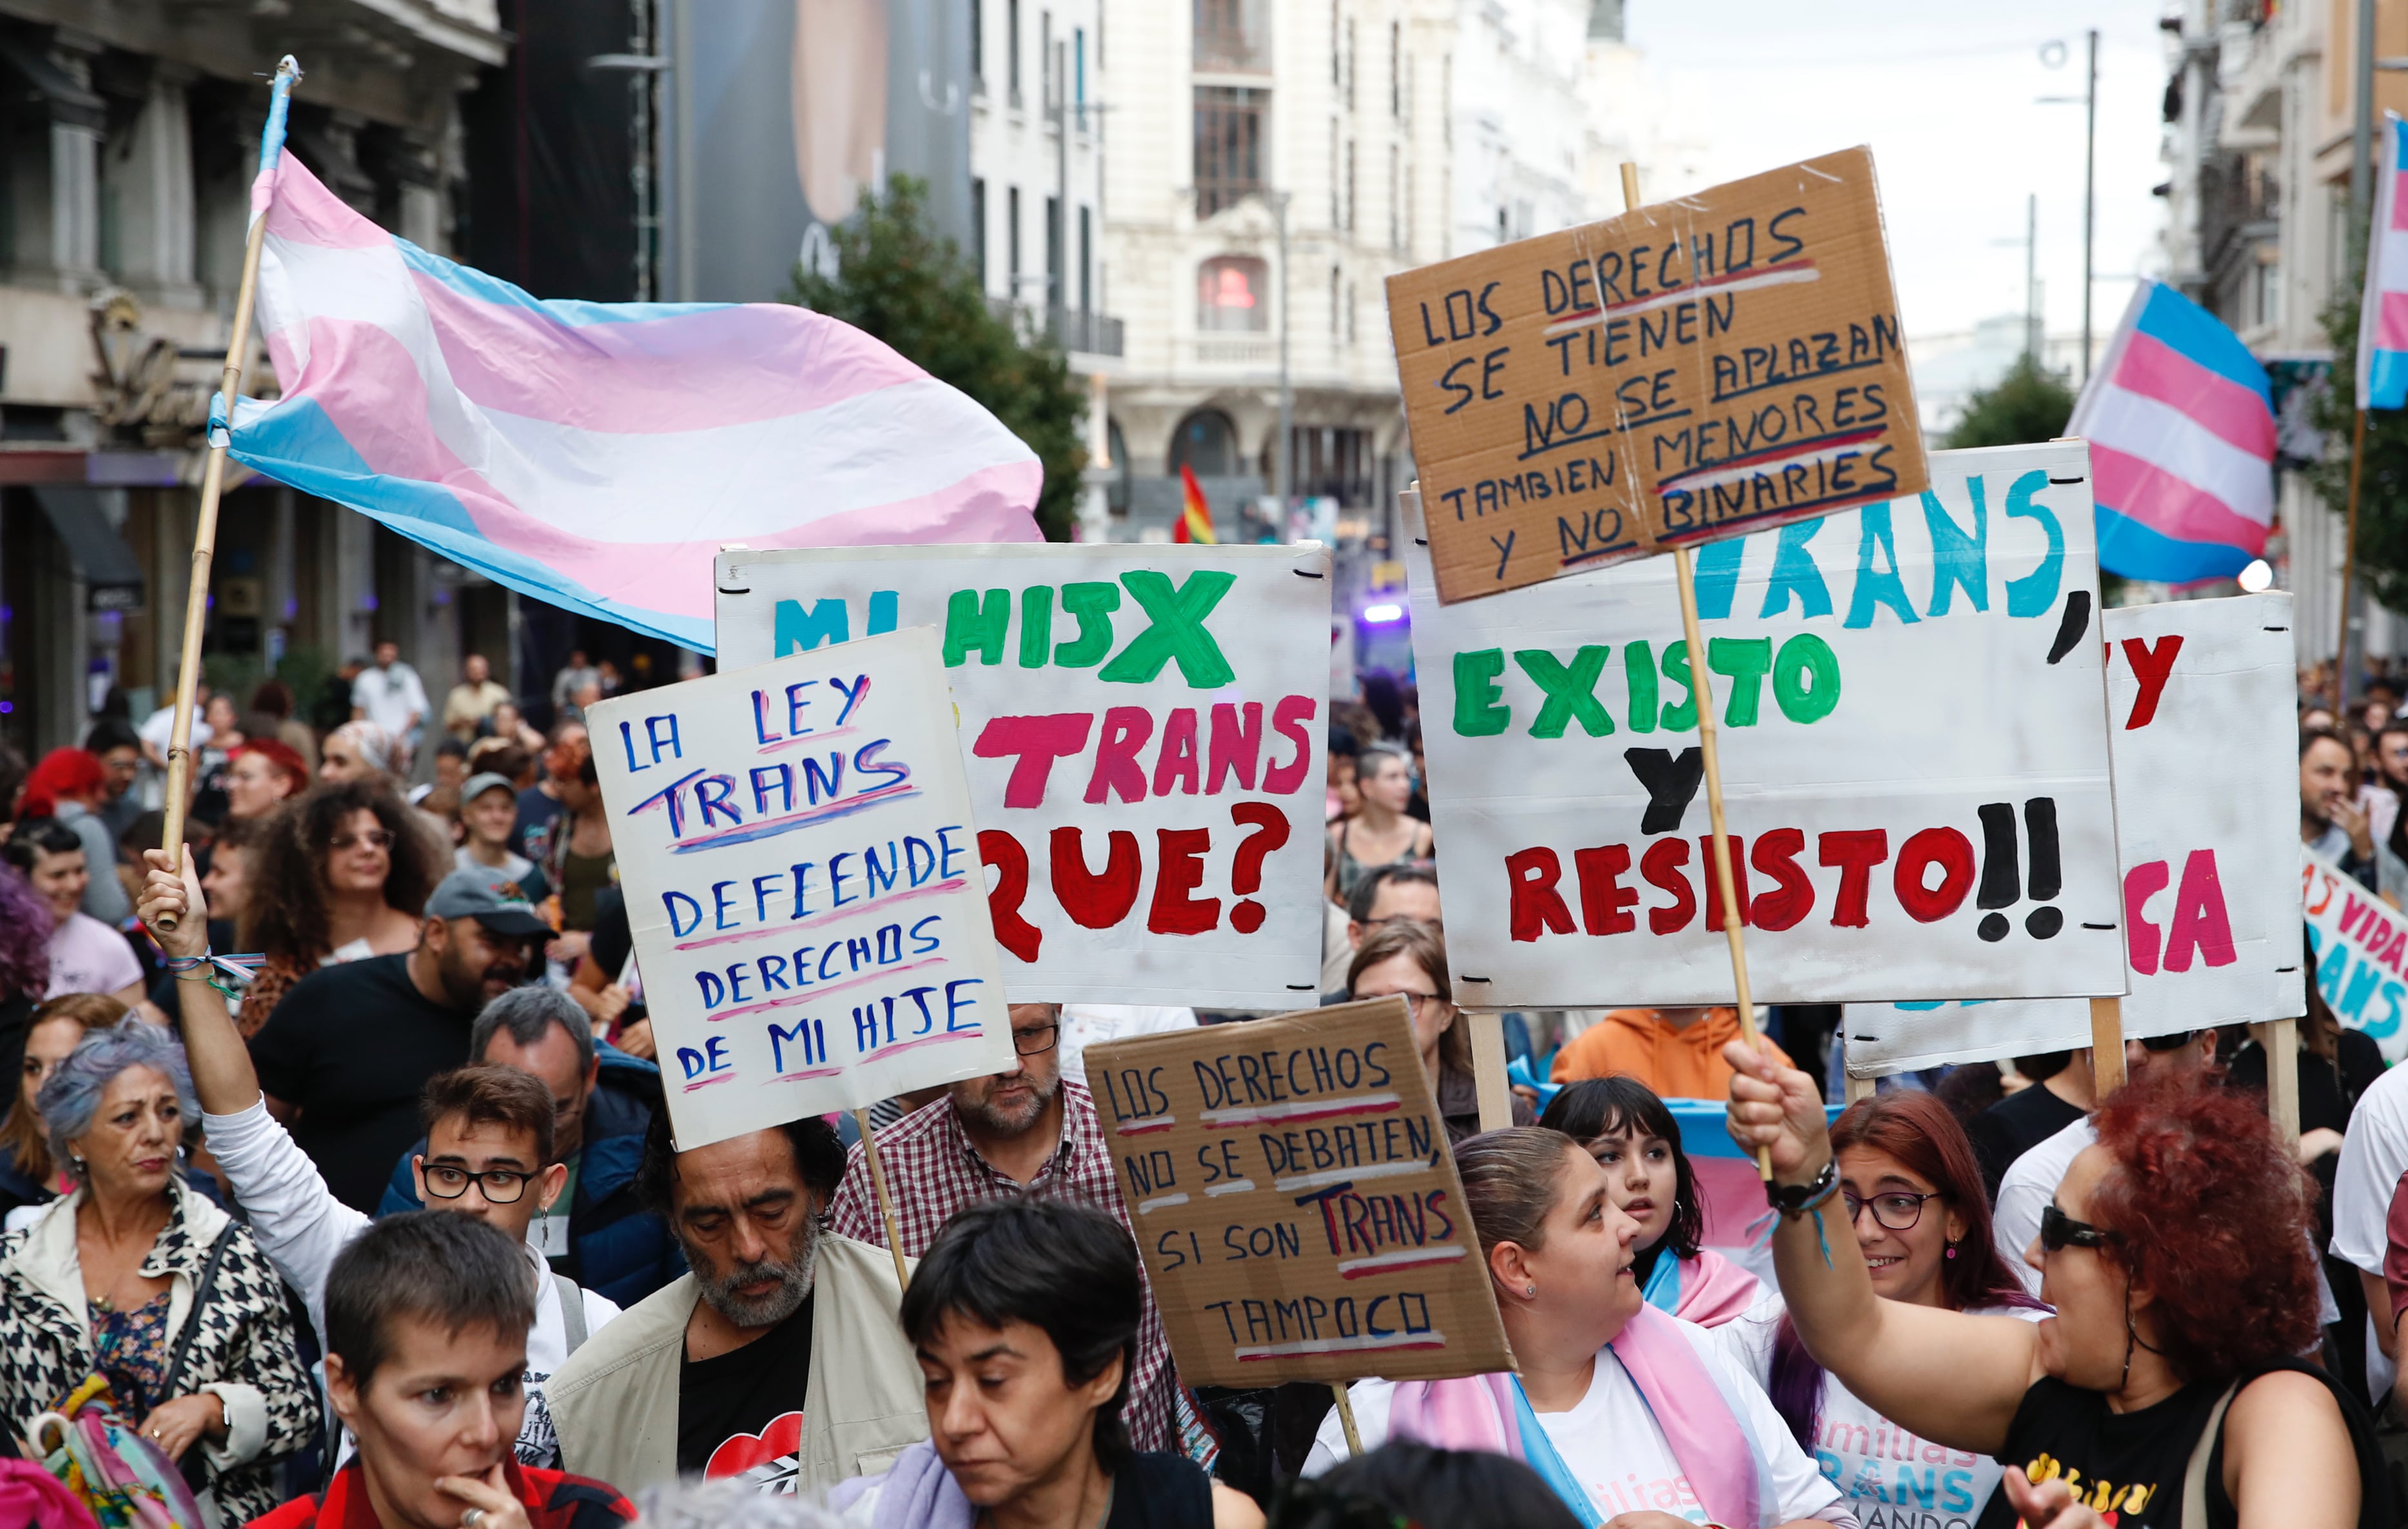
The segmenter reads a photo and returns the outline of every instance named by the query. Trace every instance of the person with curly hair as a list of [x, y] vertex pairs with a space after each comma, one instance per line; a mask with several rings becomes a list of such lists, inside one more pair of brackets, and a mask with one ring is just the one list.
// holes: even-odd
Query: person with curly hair
[[1639, 1223], [1633, 1271], [1649, 1304], [1703, 1327], [1729, 1322], [1756, 1305], [1762, 1291], [1758, 1279], [1702, 1244], [1704, 1212], [1692, 1166], [1684, 1149], [1678, 1121], [1656, 1092], [1635, 1077], [1616, 1075], [1575, 1082], [1557, 1093], [1537, 1123], [1580, 1141], [1611, 1177], [1615, 1205]]
[[1799, 1334], [1815, 1363], [1874, 1411], [1938, 1447], [1997, 1457], [2009, 1467], [1978, 1522], [1982, 1529], [2371, 1529], [2392, 1522], [2388, 1483], [2361, 1404], [2341, 1383], [2297, 1357], [2318, 1339], [2315, 1262], [2307, 1239], [2310, 1185], [2255, 1098], [2175, 1071], [2140, 1078], [2109, 1097], [2093, 1117], [2098, 1141], [2078, 1155], [2045, 1210], [2035, 1251], [2053, 1318], [2033, 1323], [1879, 1298], [1859, 1241], [1830, 1227], [1842, 1180], [1816, 1080], [1733, 1042], [1728, 1130], [1742, 1148], [1769, 1152], [1779, 1215], [1772, 1240], [1778, 1279]]
[[257, 1032], [286, 991], [317, 968], [372, 957], [407, 953], [417, 946], [424, 904], [441, 873], [407, 809], [380, 778], [317, 786], [280, 809], [250, 866], [239, 945], [267, 958], [242, 1003], [241, 1024], [246, 1036]]

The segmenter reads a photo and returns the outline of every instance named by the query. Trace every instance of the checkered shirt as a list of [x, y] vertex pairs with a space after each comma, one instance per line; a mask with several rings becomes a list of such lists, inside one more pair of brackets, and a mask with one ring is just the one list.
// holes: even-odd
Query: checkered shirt
[[[1088, 1089], [1066, 1078], [1059, 1084], [1064, 1108], [1061, 1143], [1032, 1182], [1025, 1186], [991, 1166], [978, 1152], [961, 1126], [950, 1098], [940, 1098], [875, 1134], [906, 1256], [922, 1257], [953, 1214], [973, 1203], [1027, 1195], [1055, 1199], [1104, 1212], [1128, 1229], [1112, 1163]], [[1138, 1339], [1137, 1360], [1124, 1419], [1135, 1448], [1142, 1451], [1176, 1450], [1173, 1425], [1175, 1380], [1164, 1331], [1149, 1283]], [[886, 1243], [863, 1148], [857, 1144], [850, 1153], [847, 1171], [829, 1212], [830, 1225], [840, 1234], [884, 1248]]]

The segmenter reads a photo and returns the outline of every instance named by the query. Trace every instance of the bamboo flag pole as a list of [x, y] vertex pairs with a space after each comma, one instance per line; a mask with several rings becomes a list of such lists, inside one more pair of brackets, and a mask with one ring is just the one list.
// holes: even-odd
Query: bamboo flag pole
[[868, 1112], [865, 1107], [853, 1111], [860, 1134], [866, 1160], [869, 1168], [874, 1196], [885, 1230], [900, 1289], [908, 1288], [909, 1277], [881, 1155], [878, 1149]]
[[[212, 414], [192, 559], [168, 759], [163, 845], [171, 858], [171, 871], [181, 873], [184, 823], [189, 803], [190, 743], [223, 474], [233, 412], [250, 341], [258, 273], [264, 243], [271, 176], [283, 149], [291, 91], [303, 76], [297, 61], [289, 53], [280, 60], [274, 78], [269, 111], [263, 136], [251, 222], [220, 387], [225, 413], [222, 426]], [[172, 931], [178, 922], [173, 916], [161, 916], [160, 927]]]
[[1351, 1457], [1359, 1457], [1363, 1452], [1357, 1422], [1352, 1405], [1347, 1384], [1343, 1382], [1332, 1382], [1329, 1387], [1333, 1393]]
[[[1744, 1039], [1752, 1048], [1758, 1045], [1739, 904], [1731, 868], [1706, 652], [1698, 618], [1691, 555], [1687, 546], [1679, 546], [1672, 553], [1680, 600], [1711, 824], [1711, 857], [1734, 978], [1737, 1010]], [[1635, 210], [1640, 205], [1637, 166], [1627, 160], [1619, 166], [1627, 210]], [[1760, 1176], [1769, 1183], [1771, 1177], [1769, 1148], [1759, 1148], [1756, 1157]]]
[[2362, 405], [2356, 410], [2347, 504], [2344, 555], [2341, 579], [2339, 633], [2333, 667], [2332, 698], [2337, 725], [2342, 722], [2341, 713], [2347, 703], [2346, 674], [2352, 592], [2367, 410]]

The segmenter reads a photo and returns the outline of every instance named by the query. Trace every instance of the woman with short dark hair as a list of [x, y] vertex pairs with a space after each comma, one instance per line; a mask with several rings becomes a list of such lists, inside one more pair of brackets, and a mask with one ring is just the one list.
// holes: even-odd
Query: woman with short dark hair
[[1734, 1042], [1729, 1131], [1745, 1149], [1768, 1149], [1781, 1215], [1772, 1235], [1778, 1277], [1796, 1328], [1814, 1361], [1869, 1406], [1938, 1446], [1997, 1457], [2010, 1466], [1979, 1522], [1984, 1528], [2123, 1529], [2351, 1529], [2392, 1523], [2388, 1484], [2360, 1404], [2331, 1378], [2296, 1358], [2316, 1341], [2318, 1303], [2307, 1231], [2309, 1185], [2255, 1099], [2186, 1073], [2141, 1077], [2110, 1096], [2092, 1118], [2099, 1140], [2075, 1159], [2044, 1213], [2037, 1244], [2052, 1319], [2032, 1324], [1879, 1298], [1857, 1240], [1830, 1226], [1841, 1177], [1816, 1080]]
[[1017, 1199], [977, 1204], [954, 1215], [921, 1262], [902, 1300], [900, 1318], [925, 1378], [930, 1439], [909, 1447], [886, 1474], [840, 1483], [830, 1499], [848, 1523], [885, 1529], [1255, 1529], [1265, 1522], [1254, 1505], [1181, 1455], [1134, 1452], [1122, 1421], [1142, 1308], [1143, 1276], [1127, 1233], [1101, 1213], [1052, 1201]]

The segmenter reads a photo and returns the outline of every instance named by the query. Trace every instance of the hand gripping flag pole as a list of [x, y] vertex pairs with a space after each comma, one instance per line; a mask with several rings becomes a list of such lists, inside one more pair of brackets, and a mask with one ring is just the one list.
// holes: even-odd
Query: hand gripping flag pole
[[[254, 300], [275, 169], [283, 149], [291, 92], [303, 74], [297, 61], [289, 53], [280, 60], [274, 78], [270, 107], [262, 139], [258, 175], [253, 182], [250, 227], [219, 393], [213, 401], [208, 426], [209, 448], [202, 485], [190, 576], [170, 743], [163, 841], [174, 871], [180, 875], [191, 768], [190, 743], [219, 510], [234, 399], [237, 395], [251, 332]], [[161, 928], [173, 930], [177, 921], [173, 915], [161, 916]]]

